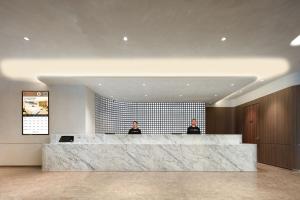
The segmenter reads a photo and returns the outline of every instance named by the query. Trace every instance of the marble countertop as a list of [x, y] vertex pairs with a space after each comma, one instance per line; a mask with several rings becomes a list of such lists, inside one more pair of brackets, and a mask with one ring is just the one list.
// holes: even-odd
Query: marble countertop
[[43, 170], [46, 171], [255, 171], [257, 158], [256, 153], [257, 146], [254, 144], [242, 144], [242, 136], [237, 134], [235, 135], [173, 135], [169, 134], [161, 135], [111, 135], [101, 134], [93, 136], [74, 135], [75, 140], [74, 143], [59, 143], [58, 140], [62, 135], [51, 135], [51, 144], [43, 144]]
[[[176, 134], [158, 134], [156, 135], [150, 134], [134, 135], [122, 134], [97, 134], [94, 136], [78, 135], [74, 135], [74, 142], [71, 144], [206, 144], [204, 145], [213, 144], [242, 144], [242, 135], [238, 134], [204, 134], [198, 135]], [[71, 135], [69, 134], [54, 134], [50, 136], [50, 144], [69, 144], [71, 143], [59, 143], [59, 140], [62, 135]]]

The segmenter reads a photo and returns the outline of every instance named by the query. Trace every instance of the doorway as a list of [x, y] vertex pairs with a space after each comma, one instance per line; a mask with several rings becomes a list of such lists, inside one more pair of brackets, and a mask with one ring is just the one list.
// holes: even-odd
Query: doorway
[[259, 142], [258, 123], [258, 118], [259, 108], [259, 104], [251, 104], [253, 105], [246, 106], [244, 109], [244, 119], [243, 143], [257, 144], [257, 161], [260, 162], [260, 147]]
[[258, 130], [258, 114], [259, 104], [255, 104], [247, 106], [244, 109], [244, 124], [243, 139], [243, 143], [259, 144], [258, 143], [259, 139]]

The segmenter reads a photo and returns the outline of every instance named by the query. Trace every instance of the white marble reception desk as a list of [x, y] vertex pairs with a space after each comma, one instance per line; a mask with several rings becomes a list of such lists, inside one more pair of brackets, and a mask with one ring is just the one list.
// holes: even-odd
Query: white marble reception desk
[[256, 162], [257, 160], [255, 144], [242, 144], [242, 140], [241, 135], [172, 135], [168, 134], [164, 135], [108, 135], [100, 134], [92, 137], [88, 137], [81, 135], [75, 135], [75, 139], [73, 143], [59, 143], [58, 141], [61, 135], [52, 135], [50, 144], [43, 145], [43, 170], [46, 171], [256, 171]]

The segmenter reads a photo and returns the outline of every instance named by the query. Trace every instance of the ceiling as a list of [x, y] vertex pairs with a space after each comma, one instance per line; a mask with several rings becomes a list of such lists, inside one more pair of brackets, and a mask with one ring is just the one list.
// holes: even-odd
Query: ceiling
[[[108, 58], [112, 59], [123, 58], [187, 58], [211, 59], [220, 58], [277, 58], [286, 60], [289, 64], [290, 70], [280, 76], [300, 71], [300, 47], [292, 47], [288, 45], [300, 32], [300, 0], [200, 0], [166, 0], [162, 1], [144, 0], [112, 0], [108, 1], [94, 0], [77, 1], [71, 0], [47, 0], [43, 1], [35, 0], [0, 0], [0, 7], [0, 61], [11, 59], [90, 59]], [[254, 82], [245, 77], [229, 77], [204, 79], [200, 77], [196, 82], [201, 85], [220, 88], [220, 96], [227, 95], [232, 92], [222, 87], [229, 84], [228, 80], [233, 78], [240, 83], [235, 92], [245, 84]], [[170, 83], [167, 91], [160, 90], [166, 94], [182, 83], [187, 81], [183, 79]], [[208, 94], [206, 89], [194, 96], [205, 97], [209, 101], [213, 99], [211, 96], [215, 91]], [[274, 77], [262, 83], [255, 83], [250, 89], [255, 89], [279, 77]], [[119, 79], [123, 87], [129, 88], [133, 81], [121, 82], [126, 79]], [[110, 95], [109, 90], [96, 88], [97, 93]], [[193, 95], [195, 88], [188, 91], [187, 95]], [[167, 79], [161, 79], [159, 83], [163, 84]], [[226, 37], [227, 41], [221, 41], [221, 37]], [[153, 96], [159, 96], [155, 91], [160, 91], [155, 89]], [[123, 40], [124, 35], [128, 37], [128, 41]], [[132, 90], [124, 92], [124, 97]], [[107, 82], [114, 85], [115, 80]], [[157, 84], [153, 83], [153, 88], [157, 88]], [[133, 91], [140, 91], [133, 87]], [[29, 41], [22, 39], [28, 37]], [[91, 83], [95, 80], [91, 78]]]
[[70, 85], [84, 85], [90, 88], [100, 95], [121, 101], [140, 102], [205, 102], [209, 104], [215, 103], [217, 100], [221, 99], [255, 81], [256, 77], [175, 77], [108, 77], [86, 77], [68, 78], [62, 77], [60, 78], [44, 77], [40, 79], [49, 85], [55, 85], [59, 84]]

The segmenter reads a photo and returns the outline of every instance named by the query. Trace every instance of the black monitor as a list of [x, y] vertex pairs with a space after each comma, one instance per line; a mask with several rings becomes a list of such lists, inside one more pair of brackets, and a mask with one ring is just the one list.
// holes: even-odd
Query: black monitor
[[61, 136], [59, 140], [59, 142], [73, 142], [74, 140], [74, 136]]

